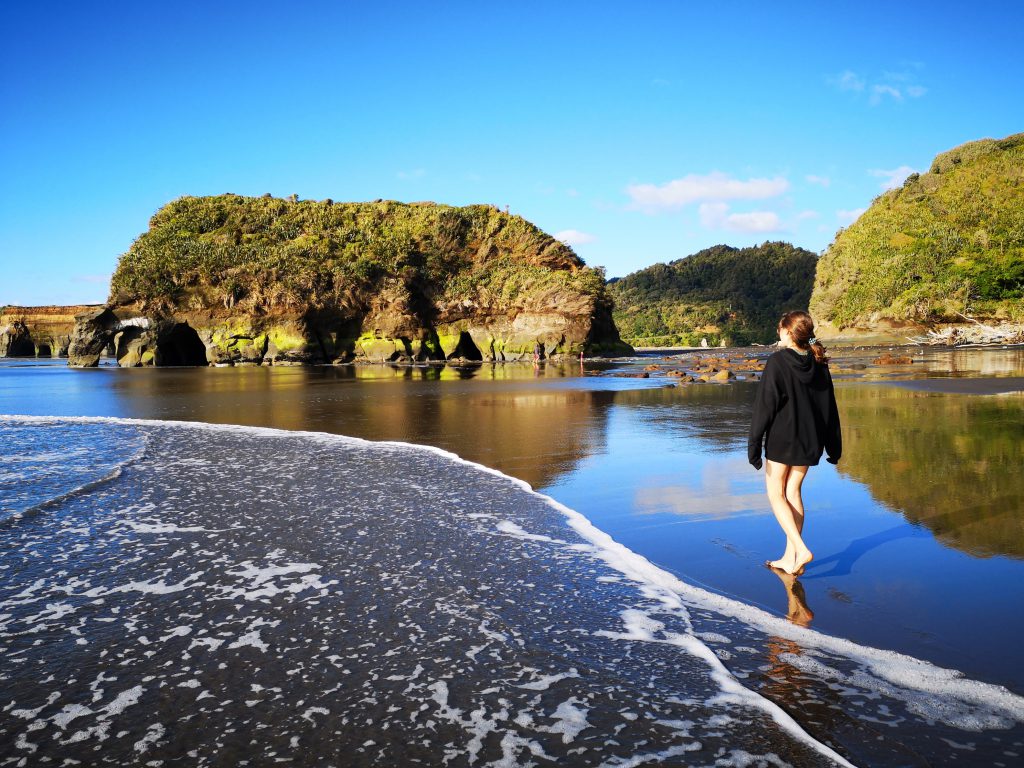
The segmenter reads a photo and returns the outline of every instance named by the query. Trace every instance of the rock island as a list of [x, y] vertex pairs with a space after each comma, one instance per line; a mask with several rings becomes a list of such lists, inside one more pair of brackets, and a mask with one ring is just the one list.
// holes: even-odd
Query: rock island
[[112, 347], [119, 365], [291, 364], [369, 361], [530, 360], [539, 345], [544, 357], [629, 354], [615, 327], [603, 270], [587, 267], [571, 248], [524, 219], [488, 205], [454, 206], [379, 200], [365, 204], [226, 195], [180, 198], [161, 208], [117, 264], [107, 304], [79, 314], [68, 347], [70, 366], [96, 366], [103, 351]]

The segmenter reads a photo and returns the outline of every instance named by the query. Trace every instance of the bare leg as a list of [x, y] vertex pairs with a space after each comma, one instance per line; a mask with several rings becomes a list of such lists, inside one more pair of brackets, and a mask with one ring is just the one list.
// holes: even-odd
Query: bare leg
[[[801, 493], [801, 486], [808, 470], [808, 466], [791, 466], [787, 474], [785, 484], [785, 495], [792, 511], [797, 530], [802, 535], [804, 524], [804, 510]], [[787, 539], [786, 551], [782, 559], [787, 562], [791, 562], [795, 557], [796, 553], [791, 542]]]
[[[785, 498], [785, 492], [786, 480], [790, 470], [790, 466], [766, 460], [765, 475], [767, 493], [772, 510], [784, 531], [785, 527], [782, 522], [780, 515], [792, 517], [792, 511]], [[781, 570], [785, 570], [791, 566], [795, 553], [788, 536], [784, 555], [778, 560], [767, 562], [770, 567]]]
[[[802, 502], [800, 508], [800, 523], [798, 527], [796, 510], [787, 499], [787, 483], [793, 467], [766, 459], [766, 480], [767, 494], [774, 514], [787, 539], [786, 553], [782, 559], [769, 563], [773, 567], [795, 575], [801, 573], [805, 565], [811, 561], [813, 556], [801, 537], [803, 518]], [[797, 490], [802, 479], [797, 480]]]

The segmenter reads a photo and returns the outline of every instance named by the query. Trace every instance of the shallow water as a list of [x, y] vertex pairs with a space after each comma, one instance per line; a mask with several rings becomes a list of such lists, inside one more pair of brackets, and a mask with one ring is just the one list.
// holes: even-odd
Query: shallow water
[[[28, 698], [5, 707], [0, 731], [45, 753], [83, 730], [82, 740], [61, 746], [88, 754], [106, 723], [103, 756], [183, 760], [180, 719], [198, 711], [211, 722], [198, 751], [212, 764], [245, 754], [251, 729], [265, 724], [282, 754], [312, 765], [356, 753], [366, 762], [434, 761], [449, 748], [455, 764], [499, 762], [508, 747], [520, 761], [546, 762], [534, 747], [584, 766], [657, 751], [670, 762], [699, 765], [771, 752], [794, 764], [828, 764], [820, 748], [772, 720], [770, 701], [792, 714], [809, 735], [861, 764], [1012, 763], [1022, 741], [1020, 699], [872, 649], [891, 648], [1020, 691], [1020, 518], [1021, 398], [938, 394], [861, 381], [838, 386], [847, 442], [845, 461], [812, 469], [805, 491], [817, 561], [795, 588], [756, 565], [779, 544], [758, 475], [742, 462], [751, 384], [663, 389], [663, 382], [577, 376], [575, 368], [484, 367], [472, 376], [372, 369], [85, 371], [20, 366], [0, 368], [0, 412], [90, 414], [246, 423], [435, 444], [533, 483], [660, 567], [652, 571], [608, 557], [559, 510], [511, 483], [445, 457], [404, 447], [382, 449], [309, 437], [122, 424], [6, 422], [3, 470], [35, 484], [0, 476], [4, 515], [4, 600], [43, 580], [4, 620], [7, 637], [29, 661], [4, 662], [4, 673]], [[96, 646], [106, 619], [124, 613], [154, 625], [123, 638], [124, 687], [59, 682], [68, 670], [105, 668]], [[399, 593], [385, 614], [453, 635], [443, 651], [421, 637], [392, 654], [360, 606]], [[491, 666], [456, 659], [488, 636], [472, 634], [480, 610], [500, 622], [507, 641]], [[388, 659], [421, 657], [425, 686], [401, 693], [380, 680], [395, 674]], [[237, 683], [258, 668], [283, 690], [242, 711]], [[320, 649], [341, 642], [328, 626], [346, 626], [342, 645], [363, 677], [336, 680]], [[410, 576], [419, 595], [467, 598], [461, 619], [407, 602]], [[731, 702], [709, 648], [757, 699]], [[512, 684], [570, 671], [531, 705]], [[291, 710], [300, 701], [327, 703], [330, 732]], [[223, 638], [224, 659], [193, 659], [208, 646], [187, 647], [206, 634]], [[260, 645], [230, 648], [260, 616], [281, 628], [257, 626]], [[107, 705], [142, 685], [138, 703], [108, 717]], [[435, 727], [424, 735], [410, 713], [426, 703]], [[627, 700], [646, 703], [631, 721], [618, 711]], [[979, 486], [973, 497], [954, 492], [952, 479]], [[296, 602], [319, 600], [312, 624]], [[190, 667], [189, 679], [167, 678], [175, 663]], [[99, 589], [107, 607], [94, 607], [82, 594]], [[379, 693], [375, 704], [360, 700], [363, 683]], [[92, 710], [60, 727], [78, 705]], [[46, 668], [54, 686], [33, 687]], [[418, 547], [429, 547], [429, 579]]]

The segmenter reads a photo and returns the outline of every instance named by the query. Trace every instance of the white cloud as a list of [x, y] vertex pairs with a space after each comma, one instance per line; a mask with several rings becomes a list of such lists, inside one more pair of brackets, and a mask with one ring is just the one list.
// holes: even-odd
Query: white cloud
[[882, 79], [894, 82], [908, 82], [913, 78], [912, 74], [906, 71], [884, 71], [882, 75]]
[[701, 224], [707, 228], [716, 229], [725, 229], [741, 232], [766, 232], [777, 231], [782, 228], [777, 213], [767, 211], [756, 211], [740, 213], [730, 213], [728, 204], [721, 202], [701, 203], [698, 209]]
[[825, 187], [830, 186], [831, 181], [829, 177], [825, 176], [820, 176], [812, 174], [807, 174], [805, 179], [808, 183]]
[[836, 212], [836, 216], [839, 221], [844, 224], [850, 224], [859, 218], [866, 210], [866, 208], [856, 208], [858, 209], [846, 210], [839, 210]]
[[852, 92], [858, 94], [867, 91], [869, 95], [869, 103], [873, 106], [881, 104], [885, 101], [902, 102], [907, 98], [920, 98], [927, 93], [928, 89], [917, 82], [917, 71], [923, 68], [922, 65], [917, 64], [901, 71], [883, 71], [879, 77], [866, 77], [848, 69], [837, 75], [827, 77], [826, 81], [839, 91]]
[[851, 70], [846, 70], [838, 75], [828, 78], [829, 82], [835, 86], [840, 90], [847, 91], [863, 91], [866, 84], [865, 80]]
[[789, 181], [782, 177], [766, 178], [735, 179], [726, 174], [717, 171], [706, 175], [691, 174], [659, 185], [651, 184], [631, 184], [625, 190], [632, 200], [631, 208], [650, 211], [679, 208], [701, 201], [717, 201], [735, 199], [763, 199], [780, 195], [789, 189]]
[[752, 211], [754, 212], [730, 214], [726, 219], [728, 228], [738, 231], [749, 232], [769, 232], [779, 230], [781, 225], [777, 214], [769, 211]]
[[597, 237], [591, 234], [572, 229], [568, 229], [555, 233], [554, 238], [571, 246], [575, 246], [595, 242]]
[[702, 203], [698, 209], [699, 217], [702, 225], [708, 228], [719, 228], [723, 226], [729, 207], [727, 203]]
[[927, 93], [927, 89], [921, 86], [916, 83], [916, 72], [923, 68], [922, 64], [911, 65], [912, 71], [908, 70], [896, 71], [887, 71], [883, 73], [882, 80], [891, 84], [898, 84], [898, 87], [902, 90], [902, 94], [913, 98], [917, 98]]
[[872, 86], [871, 104], [879, 104], [885, 96], [891, 97], [895, 101], [903, 101], [903, 95], [900, 89], [891, 85], [885, 84], [876, 84]]
[[880, 185], [881, 189], [886, 190], [896, 189], [901, 186], [910, 175], [916, 172], [912, 167], [902, 165], [897, 168], [889, 170], [879, 169], [872, 169], [868, 171], [869, 174], [884, 179]]
[[819, 218], [821, 216], [818, 212], [811, 210], [805, 210], [798, 213], [796, 217], [797, 221], [802, 221], [806, 220]]
[[419, 179], [426, 175], [426, 170], [422, 168], [418, 168], [410, 171], [398, 171], [396, 175], [399, 179], [406, 180]]

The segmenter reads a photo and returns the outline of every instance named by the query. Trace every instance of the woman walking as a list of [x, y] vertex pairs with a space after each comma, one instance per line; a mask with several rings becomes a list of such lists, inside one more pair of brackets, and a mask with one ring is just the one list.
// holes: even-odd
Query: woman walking
[[804, 518], [801, 485], [809, 467], [818, 464], [824, 451], [828, 462], [835, 464], [840, 460], [842, 444], [838, 411], [824, 347], [815, 337], [813, 320], [807, 312], [797, 310], [785, 313], [778, 323], [779, 348], [767, 361], [756, 393], [748, 444], [748, 460], [758, 470], [762, 465], [762, 445], [766, 461], [766, 487], [772, 510], [787, 539], [786, 550], [780, 559], [765, 564], [795, 576], [800, 574], [814, 557], [802, 538]]

